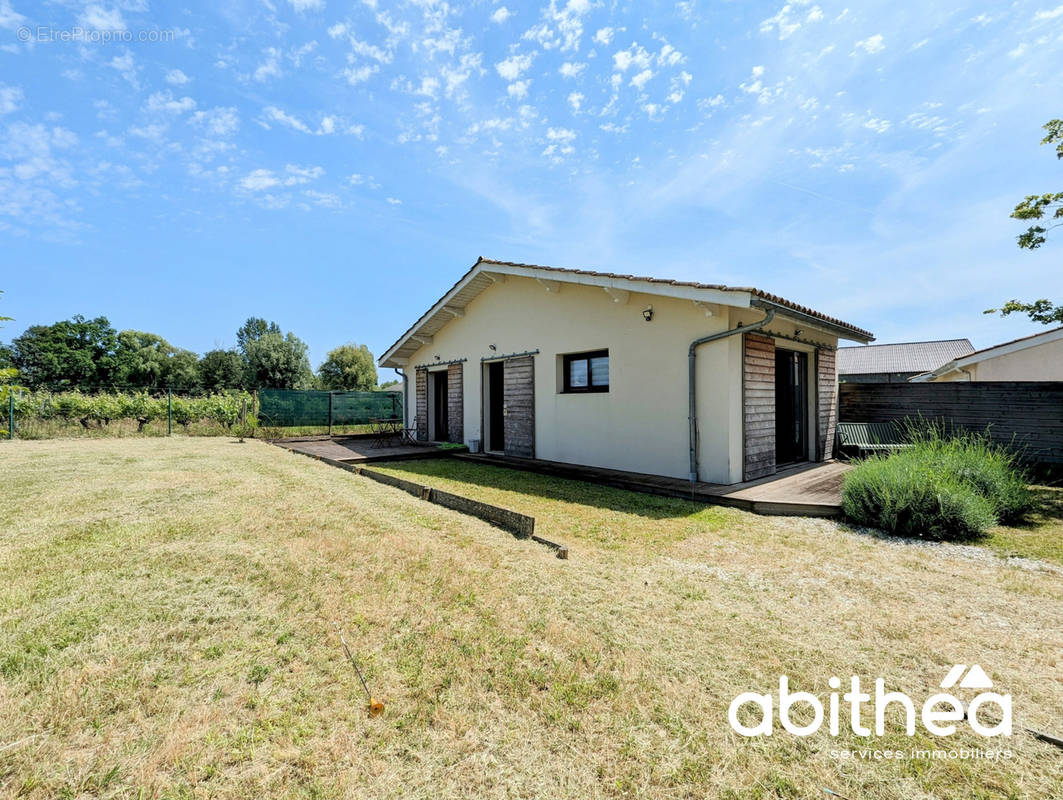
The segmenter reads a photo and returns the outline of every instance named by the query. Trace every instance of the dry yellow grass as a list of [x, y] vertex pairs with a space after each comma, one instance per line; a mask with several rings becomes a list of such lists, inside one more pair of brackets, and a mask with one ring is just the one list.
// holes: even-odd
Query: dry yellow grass
[[[1017, 720], [1060, 733], [1063, 698], [1063, 572], [1052, 564], [1006, 561], [985, 548], [901, 544], [853, 533], [832, 522], [767, 518], [598, 490], [561, 482], [543, 510], [555, 535], [571, 547], [571, 561], [557, 561], [549, 550], [375, 483], [257, 442], [179, 439], [2, 443], [0, 509], [0, 795], [33, 797], [759, 797], [822, 798], [826, 786], [849, 798], [1053, 797], [1063, 795], [1063, 753], [1019, 734], [1006, 743], [1015, 756], [1004, 763], [921, 761], [838, 763], [829, 750], [866, 744], [854, 737], [743, 739], [729, 732], [725, 710], [741, 690], [769, 691], [782, 672], [799, 688], [823, 693], [829, 675], [878, 677], [918, 698], [930, 695], [952, 663], [980, 663], [1015, 702]], [[338, 619], [387, 712], [372, 719], [330, 624]], [[875, 746], [908, 747], [894, 720]], [[967, 733], [952, 743], [979, 748], [984, 742]]]

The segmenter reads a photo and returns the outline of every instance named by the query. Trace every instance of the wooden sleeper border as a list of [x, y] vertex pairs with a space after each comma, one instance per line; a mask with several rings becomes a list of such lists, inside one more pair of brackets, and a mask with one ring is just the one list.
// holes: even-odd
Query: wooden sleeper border
[[530, 516], [403, 479], [365, 467], [288, 448], [290, 452], [298, 453], [406, 492], [418, 498], [479, 519], [508, 532], [517, 538], [530, 539], [553, 549], [557, 558], [568, 559], [568, 547], [534, 534], [535, 518]]

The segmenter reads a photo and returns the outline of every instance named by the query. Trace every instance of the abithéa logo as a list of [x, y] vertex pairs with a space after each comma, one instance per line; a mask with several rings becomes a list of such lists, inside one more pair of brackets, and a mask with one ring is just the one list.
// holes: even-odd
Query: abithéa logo
[[[891, 704], [904, 711], [906, 735], [914, 737], [917, 717], [915, 702], [905, 693], [885, 690], [885, 681], [881, 678], [874, 680], [874, 696], [863, 691], [859, 676], [851, 676], [849, 692], [831, 691], [824, 700], [809, 692], [789, 690], [789, 678], [783, 674], [780, 678], [777, 702], [778, 720], [784, 730], [802, 738], [818, 732], [826, 718], [830, 735], [836, 736], [841, 728], [842, 706], [847, 703], [847, 723], [854, 734], [864, 736], [877, 735], [884, 735], [886, 710]], [[1011, 695], [987, 691], [994, 686], [985, 671], [977, 664], [970, 667], [958, 664], [951, 668], [940, 685], [940, 689], [982, 690], [965, 707], [961, 699], [948, 692], [934, 693], [923, 702], [918, 716], [925, 730], [935, 736], [951, 736], [957, 731], [957, 724], [965, 719], [974, 732], [986, 737], [1012, 734], [1012, 710]], [[736, 696], [729, 706], [728, 718], [732, 728], [744, 737], [767, 736], [773, 735], [776, 699], [770, 694], [747, 692]], [[811, 709], [811, 720], [798, 725], [791, 717], [792, 708], [803, 705]], [[752, 706], [759, 711], [757, 724], [746, 724], [739, 719], [739, 711], [745, 706]], [[841, 679], [832, 676], [827, 682], [831, 690], [841, 690]], [[865, 710], [870, 716], [870, 725], [865, 725]]]

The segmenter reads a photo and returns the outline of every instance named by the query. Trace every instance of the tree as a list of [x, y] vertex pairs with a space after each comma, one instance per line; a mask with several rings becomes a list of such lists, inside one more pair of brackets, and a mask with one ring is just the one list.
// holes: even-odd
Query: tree
[[328, 352], [326, 359], [318, 369], [319, 382], [322, 389], [339, 390], [370, 391], [376, 388], [377, 378], [374, 357], [365, 345], [350, 343], [336, 348]]
[[159, 335], [139, 331], [128, 330], [118, 333], [116, 381], [119, 385], [140, 388], [162, 387], [193, 388], [198, 384], [197, 355], [190, 351], [174, 347]]
[[245, 384], [246, 363], [242, 355], [234, 350], [225, 350], [218, 349], [206, 352], [198, 365], [200, 385], [209, 390], [214, 392], [225, 389], [236, 389], [243, 388]]
[[314, 386], [314, 377], [309, 363], [306, 344], [290, 332], [282, 337], [279, 331], [270, 331], [246, 342], [246, 352], [248, 368], [248, 379], [250, 386], [258, 388], [308, 389]]
[[89, 320], [78, 314], [71, 319], [53, 324], [32, 326], [12, 341], [13, 361], [24, 382], [31, 387], [70, 388], [82, 388], [110, 385], [114, 382], [116, 367], [117, 334], [104, 316]]
[[[1032, 225], [1018, 237], [1018, 247], [1033, 250], [1045, 243], [1047, 231], [1063, 226], [1063, 191], [1028, 196], [1014, 208], [1011, 217], [1022, 220], [1051, 220], [1047, 228], [1039, 224]], [[1004, 304], [1000, 309], [988, 309], [983, 313], [990, 314], [999, 312], [1002, 318], [1014, 313], [1026, 314], [1033, 321], [1044, 324], [1063, 323], [1063, 303], [1054, 303], [1044, 297], [1032, 302], [1023, 302], [1013, 299]], [[1057, 159], [1063, 159], [1063, 120], [1054, 119], [1042, 126], [1047, 133], [1040, 144], [1055, 144]]]
[[239, 351], [247, 358], [250, 344], [259, 340], [266, 334], [281, 334], [281, 330], [277, 322], [268, 322], [262, 318], [252, 317], [247, 319], [237, 332], [237, 344]]

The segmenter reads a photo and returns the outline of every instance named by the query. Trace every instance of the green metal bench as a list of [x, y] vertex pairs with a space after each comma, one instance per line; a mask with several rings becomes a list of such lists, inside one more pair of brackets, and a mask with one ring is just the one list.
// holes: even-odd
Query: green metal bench
[[858, 457], [874, 453], [889, 452], [912, 446], [906, 437], [902, 428], [894, 422], [877, 423], [857, 422], [839, 422], [837, 428], [839, 450], [846, 454], [854, 454]]

